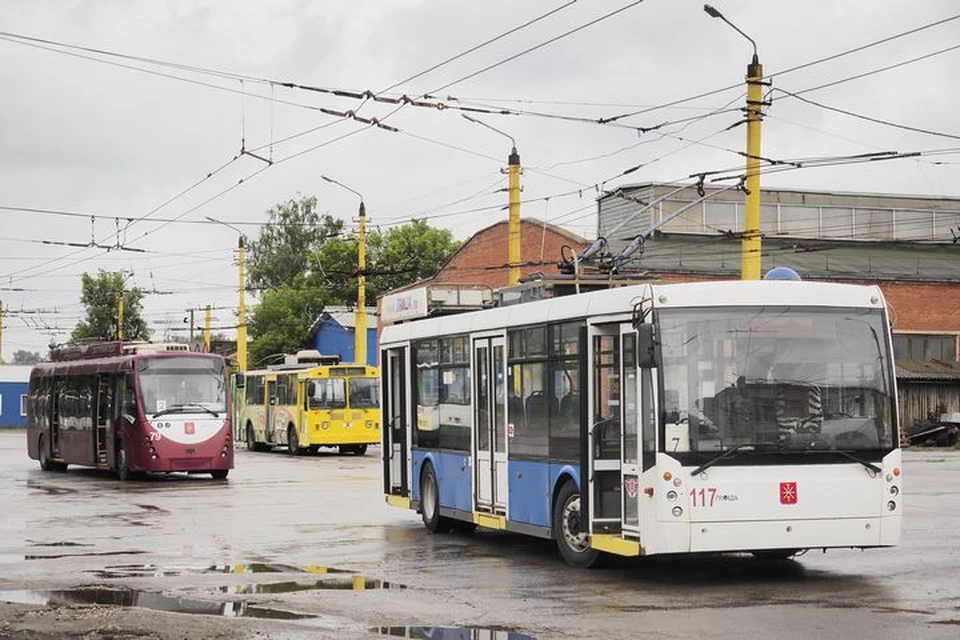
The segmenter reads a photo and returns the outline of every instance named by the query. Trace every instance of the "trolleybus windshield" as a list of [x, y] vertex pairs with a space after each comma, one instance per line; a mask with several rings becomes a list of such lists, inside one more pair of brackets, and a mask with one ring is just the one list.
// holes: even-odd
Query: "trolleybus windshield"
[[786, 453], [841, 451], [874, 452], [888, 451], [896, 445], [893, 381], [882, 312], [878, 309], [771, 307], [751, 308], [665, 309], [658, 313], [662, 365], [660, 369], [663, 394], [661, 443], [668, 453], [691, 454], [689, 462], [702, 464], [723, 452], [735, 449], [737, 459], [765, 452]]
[[139, 387], [145, 413], [150, 416], [161, 413], [198, 411], [219, 414], [226, 410], [226, 381], [223, 361], [211, 358], [183, 357], [159, 357], [155, 358], [142, 358], [139, 362]]

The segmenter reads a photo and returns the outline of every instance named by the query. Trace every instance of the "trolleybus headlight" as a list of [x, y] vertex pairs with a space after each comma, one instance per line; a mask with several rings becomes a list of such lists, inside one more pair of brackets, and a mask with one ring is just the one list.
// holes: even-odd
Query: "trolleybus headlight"
[[682, 484], [682, 480], [680, 477], [676, 477], [673, 481], [673, 485], [676, 487], [680, 487]]
[[321, 428], [324, 429], [328, 429], [329, 427], [330, 426], [328, 421], [325, 421], [321, 423]]
[[676, 517], [680, 517], [683, 513], [683, 509], [679, 506], [674, 506], [672, 510], [672, 514]]
[[893, 475], [890, 473], [888, 473], [885, 478], [887, 482], [891, 482], [893, 479]]
[[668, 500], [673, 501], [677, 500], [677, 492], [672, 490], [667, 492], [666, 496], [667, 496]]
[[374, 425], [373, 421], [368, 420], [367, 422], [366, 420], [366, 427], [369, 428], [373, 428], [374, 426]]
[[899, 490], [898, 486], [894, 485], [890, 487], [890, 491], [891, 495], [895, 496], [899, 495]]
[[892, 511], [891, 512], [896, 510], [897, 506], [896, 502], [891, 500], [887, 504], [888, 511]]

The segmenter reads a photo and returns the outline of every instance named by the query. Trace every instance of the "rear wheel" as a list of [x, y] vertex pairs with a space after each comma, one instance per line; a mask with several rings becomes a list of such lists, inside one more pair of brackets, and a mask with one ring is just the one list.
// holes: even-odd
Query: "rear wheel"
[[293, 425], [289, 425], [287, 434], [288, 438], [288, 451], [290, 455], [296, 456], [300, 455], [301, 450], [297, 431]]
[[218, 480], [223, 480], [227, 478], [229, 471], [228, 469], [220, 469], [211, 471], [211, 475], [213, 479]]
[[453, 521], [440, 515], [439, 490], [437, 479], [432, 464], [426, 463], [421, 478], [421, 515], [426, 529], [432, 533], [447, 533], [453, 528]]
[[248, 451], [255, 451], [259, 450], [258, 442], [257, 444], [254, 431], [252, 424], [248, 423], [246, 427], [246, 443]]
[[560, 553], [570, 565], [580, 568], [589, 568], [595, 564], [599, 556], [599, 552], [590, 547], [587, 529], [587, 523], [581, 512], [580, 492], [572, 481], [567, 480], [561, 488], [553, 508], [553, 533]]

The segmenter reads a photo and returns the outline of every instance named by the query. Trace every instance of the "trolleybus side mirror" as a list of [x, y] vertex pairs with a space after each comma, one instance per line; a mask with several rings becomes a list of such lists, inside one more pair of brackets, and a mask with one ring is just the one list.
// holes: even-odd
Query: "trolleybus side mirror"
[[243, 389], [245, 386], [245, 376], [243, 371], [239, 371], [235, 373], [235, 385], [237, 389]]
[[656, 353], [656, 346], [654, 334], [653, 325], [648, 323], [644, 323], [637, 326], [638, 340], [637, 359], [639, 368], [653, 368], [657, 366]]

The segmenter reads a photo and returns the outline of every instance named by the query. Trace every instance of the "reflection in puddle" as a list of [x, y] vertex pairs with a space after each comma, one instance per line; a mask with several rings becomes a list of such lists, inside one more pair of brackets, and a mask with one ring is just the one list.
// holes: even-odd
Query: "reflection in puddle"
[[310, 583], [305, 583], [293, 581], [227, 586], [220, 587], [220, 591], [224, 593], [247, 594], [274, 594], [316, 590], [368, 590], [391, 589], [405, 589], [406, 586], [376, 579], [370, 579], [360, 575], [356, 575], [351, 578], [315, 581]]
[[72, 605], [108, 605], [145, 608], [159, 611], [230, 617], [246, 617], [289, 620], [310, 618], [314, 616], [273, 609], [251, 606], [242, 601], [217, 602], [166, 596], [161, 594], [122, 588], [87, 587], [69, 590], [58, 590], [38, 591], [18, 590], [0, 591], [0, 601], [18, 604], [31, 604], [47, 606]]
[[463, 627], [430, 627], [415, 626], [411, 627], [382, 627], [370, 629], [374, 633], [394, 637], [439, 640], [535, 640], [534, 636], [507, 629], [497, 628]]
[[131, 555], [141, 555], [149, 552], [140, 550], [129, 550], [125, 551], [105, 552], [84, 552], [69, 554], [47, 555], [25, 555], [24, 560], [35, 560], [58, 559], [69, 557], [85, 557], [108, 556]]
[[161, 566], [153, 564], [137, 564], [108, 566], [101, 570], [89, 571], [101, 578], [109, 579], [149, 577], [164, 577], [190, 575], [221, 574], [299, 573], [324, 574], [348, 574], [353, 572], [347, 570], [317, 565], [309, 565], [302, 567], [280, 564], [256, 563], [210, 565], [202, 566]]

